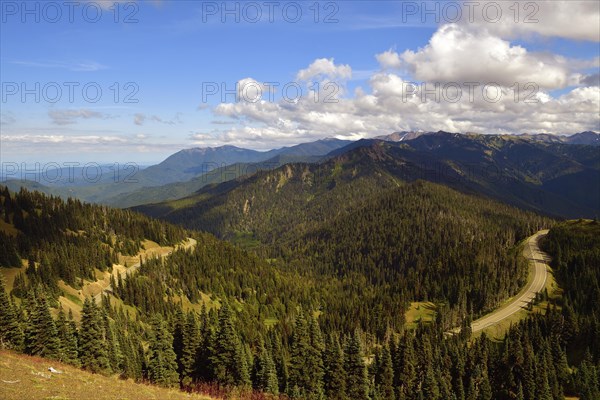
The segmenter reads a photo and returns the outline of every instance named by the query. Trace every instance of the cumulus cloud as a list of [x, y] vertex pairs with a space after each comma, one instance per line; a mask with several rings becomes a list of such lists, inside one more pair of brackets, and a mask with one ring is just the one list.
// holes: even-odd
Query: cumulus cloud
[[336, 65], [333, 58], [328, 59], [324, 58], [317, 59], [306, 68], [299, 71], [296, 76], [296, 79], [300, 81], [307, 82], [313, 80], [330, 80], [339, 79], [346, 80], [352, 78], [352, 68], [348, 65]]
[[398, 69], [402, 67], [402, 61], [399, 56], [398, 53], [390, 49], [382, 53], [376, 55], [376, 58], [382, 68], [387, 69], [387, 68]]
[[52, 120], [53, 124], [60, 125], [67, 125], [74, 124], [80, 119], [106, 119], [110, 117], [106, 114], [88, 109], [56, 109], [48, 111], [49, 116]]
[[[400, 52], [390, 49], [375, 56], [381, 69], [370, 74], [367, 87], [358, 87], [348, 96], [335, 95], [332, 102], [325, 102], [323, 96], [315, 98], [310, 90], [294, 101], [285, 100], [248, 102], [242, 101], [221, 103], [212, 110], [216, 116], [229, 118], [239, 123], [234, 126], [211, 132], [211, 139], [243, 146], [270, 148], [328, 136], [352, 139], [375, 136], [401, 130], [440, 130], [466, 132], [503, 133], [535, 132], [570, 133], [587, 130], [600, 130], [600, 92], [597, 73], [588, 72], [599, 65], [598, 57], [587, 60], [570, 59], [546, 52], [529, 51], [524, 45], [510, 43], [510, 35], [498, 27], [489, 27], [476, 21], [470, 25], [462, 23], [441, 25], [424, 47]], [[296, 73], [299, 82], [351, 79], [353, 69], [348, 65], [336, 65], [333, 59], [321, 58]], [[564, 37], [585, 37], [587, 28], [565, 29]], [[530, 28], [531, 32], [555, 37], [551, 30], [543, 33], [544, 28]], [[575, 3], [574, 9], [578, 14], [590, 7]], [[559, 96], [553, 90], [576, 87]], [[581, 22], [589, 17], [577, 14], [572, 20]], [[566, 6], [547, 5], [555, 9]], [[552, 20], [559, 20], [564, 17], [554, 16]], [[344, 84], [340, 93], [346, 94]]]
[[275, 85], [261, 82], [249, 77], [240, 80], [236, 83], [237, 97], [238, 100], [252, 103], [260, 101], [262, 99], [271, 99], [276, 91]]
[[462, 17], [459, 23], [474, 28], [482, 28], [493, 34], [506, 38], [531, 37], [536, 36], [557, 37], [576, 40], [582, 40], [600, 42], [600, 35], [598, 29], [598, 24], [600, 20], [600, 8], [596, 1], [577, 0], [571, 1], [544, 0], [532, 2], [516, 2], [484, 0], [470, 3], [464, 2], [462, 9]]
[[[449, 24], [441, 27], [432, 37], [426, 46], [416, 51], [407, 50], [398, 56], [417, 80], [433, 82], [472, 82], [489, 83], [494, 82], [504, 86], [510, 86], [517, 82], [522, 84], [532, 82], [546, 89], [562, 88], [578, 83], [578, 76], [570, 71], [570, 61], [554, 54], [528, 52], [523, 46], [509, 44], [511, 43], [484, 31], [477, 32], [456, 24]], [[392, 58], [391, 54], [381, 58]]]
[[[381, 71], [372, 76], [366, 88], [357, 88], [352, 95], [332, 103], [317, 102], [308, 94], [295, 103], [283, 101], [250, 103], [244, 102], [219, 104], [214, 110], [215, 114], [238, 119], [242, 124], [226, 129], [213, 131], [210, 136], [216, 141], [257, 148], [270, 148], [328, 136], [351, 139], [376, 136], [399, 130], [423, 130], [472, 131], [488, 133], [516, 133], [525, 131], [569, 133], [586, 130], [600, 130], [600, 87], [579, 87], [559, 97], [553, 97], [549, 92], [536, 88], [521, 88], [517, 93], [514, 88], [497, 86], [484, 90], [483, 86], [453, 86], [446, 88], [440, 84], [433, 93], [426, 93], [423, 86], [416, 86], [394, 73]], [[430, 92], [436, 86], [428, 82]], [[206, 136], [198, 136], [198, 140], [208, 140]]]

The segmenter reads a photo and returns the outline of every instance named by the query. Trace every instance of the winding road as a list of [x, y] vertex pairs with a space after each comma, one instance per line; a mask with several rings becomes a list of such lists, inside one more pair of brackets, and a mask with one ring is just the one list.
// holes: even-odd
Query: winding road
[[471, 326], [473, 333], [480, 331], [488, 327], [496, 324], [525, 308], [535, 299], [537, 293], [542, 292], [546, 283], [548, 272], [550, 257], [539, 248], [539, 240], [548, 233], [548, 230], [541, 230], [527, 239], [525, 246], [524, 253], [529, 262], [532, 273], [526, 287], [509, 302], [498, 309], [473, 322]]

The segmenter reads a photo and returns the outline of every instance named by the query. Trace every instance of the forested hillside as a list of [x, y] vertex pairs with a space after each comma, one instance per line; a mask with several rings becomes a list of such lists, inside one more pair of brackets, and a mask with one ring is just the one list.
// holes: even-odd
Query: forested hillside
[[79, 287], [78, 279], [95, 279], [94, 270], [106, 271], [117, 261], [118, 254], [133, 255], [140, 249], [142, 240], [149, 239], [165, 245], [177, 243], [185, 238], [185, 231], [179, 227], [154, 221], [132, 212], [85, 204], [77, 200], [63, 200], [24, 190], [17, 193], [11, 193], [4, 187], [0, 187], [0, 214], [3, 220], [0, 231], [0, 267], [21, 267], [23, 259], [27, 260], [28, 267], [24, 274], [18, 275], [15, 284], [16, 293], [24, 295], [32, 288], [39, 284], [53, 294], [57, 294], [57, 281], [61, 280], [74, 287]]
[[[168, 220], [191, 228], [207, 230], [253, 250], [262, 257], [279, 260], [308, 276], [336, 277], [355, 301], [348, 302], [348, 297], [335, 297], [322, 305], [327, 310], [334, 302], [343, 312], [324, 313], [323, 319], [333, 318], [336, 327], [347, 329], [358, 326], [356, 321], [364, 321], [381, 336], [388, 326], [400, 327], [402, 314], [390, 311], [410, 301], [435, 301], [447, 305], [447, 325], [456, 324], [467, 315], [478, 316], [518, 291], [524, 282], [526, 266], [518, 263], [516, 243], [552, 222], [548, 219], [480, 197], [463, 194], [443, 186], [423, 181], [409, 182], [422, 173], [419, 167], [391, 155], [384, 144], [357, 148], [320, 165], [293, 164], [204, 190], [195, 197], [175, 202], [136, 208], [151, 215], [161, 215]], [[375, 322], [371, 310], [384, 317]]]
[[[512, 328], [506, 339], [499, 344], [482, 337], [471, 343], [468, 327], [452, 338], [445, 333], [455, 322], [467, 326], [472, 317], [517, 290], [524, 274], [513, 246], [521, 239], [552, 221], [485, 199], [470, 196], [428, 182], [404, 184], [365, 201], [357, 201], [322, 224], [317, 224], [280, 248], [260, 246], [257, 252], [275, 252], [280, 256], [266, 259], [204, 233], [186, 231], [131, 213], [60, 200], [25, 191], [15, 194], [2, 189], [4, 221], [3, 262], [16, 263], [17, 257], [30, 256], [44, 240], [61, 245], [53, 236], [77, 234], [99, 240], [93, 243], [113, 257], [117, 240], [107, 241], [99, 233], [105, 231], [124, 242], [128, 237], [132, 253], [139, 239], [147, 237], [168, 242], [192, 235], [198, 242], [194, 249], [177, 249], [169, 257], [142, 259], [140, 268], [128, 277], [115, 276], [112, 291], [103, 296], [100, 305], [90, 298], [84, 302], [80, 322], [59, 309], [57, 313], [53, 282], [63, 276], [52, 270], [44, 280], [37, 278], [44, 270], [42, 261], [33, 260], [22, 287], [0, 292], [2, 306], [0, 340], [3, 346], [77, 365], [89, 371], [120, 376], [220, 396], [274, 395], [302, 399], [528, 399], [562, 399], [564, 393], [581, 395], [581, 399], [595, 399], [598, 375], [598, 327], [595, 303], [585, 305], [574, 297], [583, 285], [594, 284], [592, 279], [572, 281], [569, 274], [557, 275], [568, 299], [562, 308], [554, 308]], [[571, 244], [558, 227], [549, 234], [548, 243], [560, 243], [565, 269], [572, 263], [576, 245], [592, 249], [584, 258], [592, 266], [598, 249], [597, 235], [583, 236]], [[402, 317], [409, 301], [426, 298], [439, 304], [435, 321], [407, 330]], [[33, 233], [29, 252], [19, 253], [24, 240], [21, 229], [34, 229], [36, 218], [51, 218], [58, 209], [62, 212], [55, 229]], [[588, 268], [576, 266], [585, 277], [593, 276]], [[73, 285], [87, 272], [76, 270]], [[103, 269], [110, 260], [102, 259], [94, 268]]]

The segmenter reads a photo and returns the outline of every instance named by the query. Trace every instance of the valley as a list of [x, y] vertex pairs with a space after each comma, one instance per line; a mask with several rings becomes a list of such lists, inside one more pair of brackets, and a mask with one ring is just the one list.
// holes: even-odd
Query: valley
[[588, 0], [492, 1], [239, 1], [89, 0], [70, 2], [0, 0], [0, 400], [190, 399], [205, 400], [600, 400], [600, 30], [600, 2]]
[[[599, 166], [595, 147], [500, 137], [434, 133], [342, 144], [316, 161], [287, 161], [215, 181], [186, 197], [122, 210], [25, 191], [0, 190], [2, 248], [0, 254], [7, 306], [2, 339], [9, 348], [83, 367], [86, 371], [196, 391], [216, 397], [264, 395], [298, 398], [335, 397], [336, 381], [363, 383], [345, 388], [345, 398], [366, 398], [366, 391], [393, 391], [407, 399], [427, 386], [434, 399], [444, 399], [452, 393], [471, 390], [473, 382], [489, 385], [496, 398], [506, 399], [519, 387], [503, 388], [505, 361], [515, 340], [532, 348], [528, 369], [547, 370], [548, 392], [574, 394], [587, 378], [570, 372], [565, 365], [578, 364], [595, 372], [594, 365], [582, 358], [581, 347], [594, 354], [594, 323], [570, 304], [570, 277], [561, 273], [565, 257], [545, 248], [555, 230], [564, 225], [559, 216], [595, 212], [589, 197], [573, 196], [585, 189], [579, 175], [593, 175]], [[484, 375], [473, 366], [458, 373], [462, 378], [446, 377], [441, 368], [443, 357], [450, 357], [450, 371], [464, 358], [470, 364], [484, 356], [493, 367]], [[521, 381], [536, 397], [547, 389]], [[542, 333], [560, 319], [559, 332]], [[404, 381], [384, 380], [384, 374], [403, 376]], [[573, 190], [572, 195], [558, 194], [565, 186]], [[595, 226], [596, 221], [582, 220], [578, 225]], [[551, 352], [555, 367], [542, 355]], [[546, 185], [562, 178], [561, 186]], [[428, 347], [426, 356], [415, 356]]]

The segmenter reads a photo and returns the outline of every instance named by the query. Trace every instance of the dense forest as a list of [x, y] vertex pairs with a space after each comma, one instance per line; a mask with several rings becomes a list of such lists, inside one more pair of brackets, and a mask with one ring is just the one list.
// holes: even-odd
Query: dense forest
[[[563, 399], [565, 394], [579, 395], [582, 400], [597, 399], [600, 375], [600, 333], [598, 297], [600, 235], [598, 222], [564, 223], [552, 228], [543, 246], [555, 258], [556, 277], [565, 294], [544, 312], [513, 326], [501, 342], [485, 338], [471, 339], [469, 320], [516, 291], [522, 283], [524, 271], [515, 248], [517, 242], [552, 221], [484, 199], [465, 195], [431, 183], [418, 182], [404, 185], [352, 207], [282, 248], [248, 251], [204, 233], [188, 231], [129, 212], [55, 199], [34, 193], [2, 191], [3, 236], [0, 259], [4, 268], [26, 265], [21, 284], [0, 292], [0, 341], [4, 347], [68, 362], [88, 370], [224, 397], [322, 399], [397, 399], [420, 400]], [[75, 287], [95, 269], [106, 270], [119, 253], [135, 254], [144, 238], [172, 245], [190, 235], [198, 241], [194, 248], [176, 250], [169, 257], [143, 259], [136, 273], [124, 279], [115, 275], [111, 293], [103, 294], [101, 303], [86, 298], [79, 319], [57, 307], [57, 281], [70, 275], [54, 268], [58, 258], [69, 260], [65, 265], [78, 265], [76, 257], [61, 245], [81, 236], [78, 249], [91, 258], [73, 271]], [[432, 300], [439, 304], [435, 320], [409, 329], [402, 318], [409, 300]], [[455, 323], [463, 327], [458, 335], [446, 334]], [[265, 250], [281, 254], [273, 259], [260, 256]], [[23, 234], [43, 225], [49, 225], [30, 235]]]
[[[179, 208], [178, 201], [172, 204], [175, 209], [163, 216], [167, 220], [194, 229], [205, 230], [252, 250], [262, 258], [280, 261], [284, 267], [311, 279], [315, 277], [324, 285], [331, 276], [341, 283], [343, 296], [337, 296], [341, 289], [327, 290], [328, 300], [322, 305], [324, 322], [344, 331], [359, 327], [374, 332], [381, 338], [388, 327], [396, 329], [402, 326], [403, 305], [411, 301], [435, 301], [448, 307], [444, 323], [449, 326], [457, 324], [468, 315], [476, 317], [496, 306], [504, 299], [517, 292], [524, 282], [527, 265], [520, 264], [516, 244], [539, 229], [552, 223], [550, 219], [478, 196], [464, 194], [441, 185], [421, 180], [411, 181], [417, 167], [390, 156], [384, 145], [360, 148], [322, 164], [290, 164], [273, 171], [264, 171], [242, 180], [213, 187], [180, 202], [189, 205]], [[158, 212], [163, 205], [138, 208], [144, 213]]]
[[15, 287], [17, 295], [24, 296], [33, 288], [40, 285], [55, 298], [59, 293], [56, 281], [61, 280], [74, 287], [79, 287], [81, 279], [95, 279], [95, 270], [103, 271], [111, 269], [113, 264], [117, 262], [117, 254], [132, 255], [137, 254], [144, 239], [152, 240], [165, 245], [174, 244], [184, 239], [186, 235], [184, 230], [175, 226], [154, 221], [132, 212], [85, 204], [77, 200], [70, 199], [66, 201], [57, 198], [23, 190], [17, 193], [10, 193], [7, 188], [0, 187], [0, 214], [5, 225], [11, 229], [0, 230], [0, 267], [21, 267], [22, 259], [28, 260], [28, 267], [23, 274], [17, 276]]

